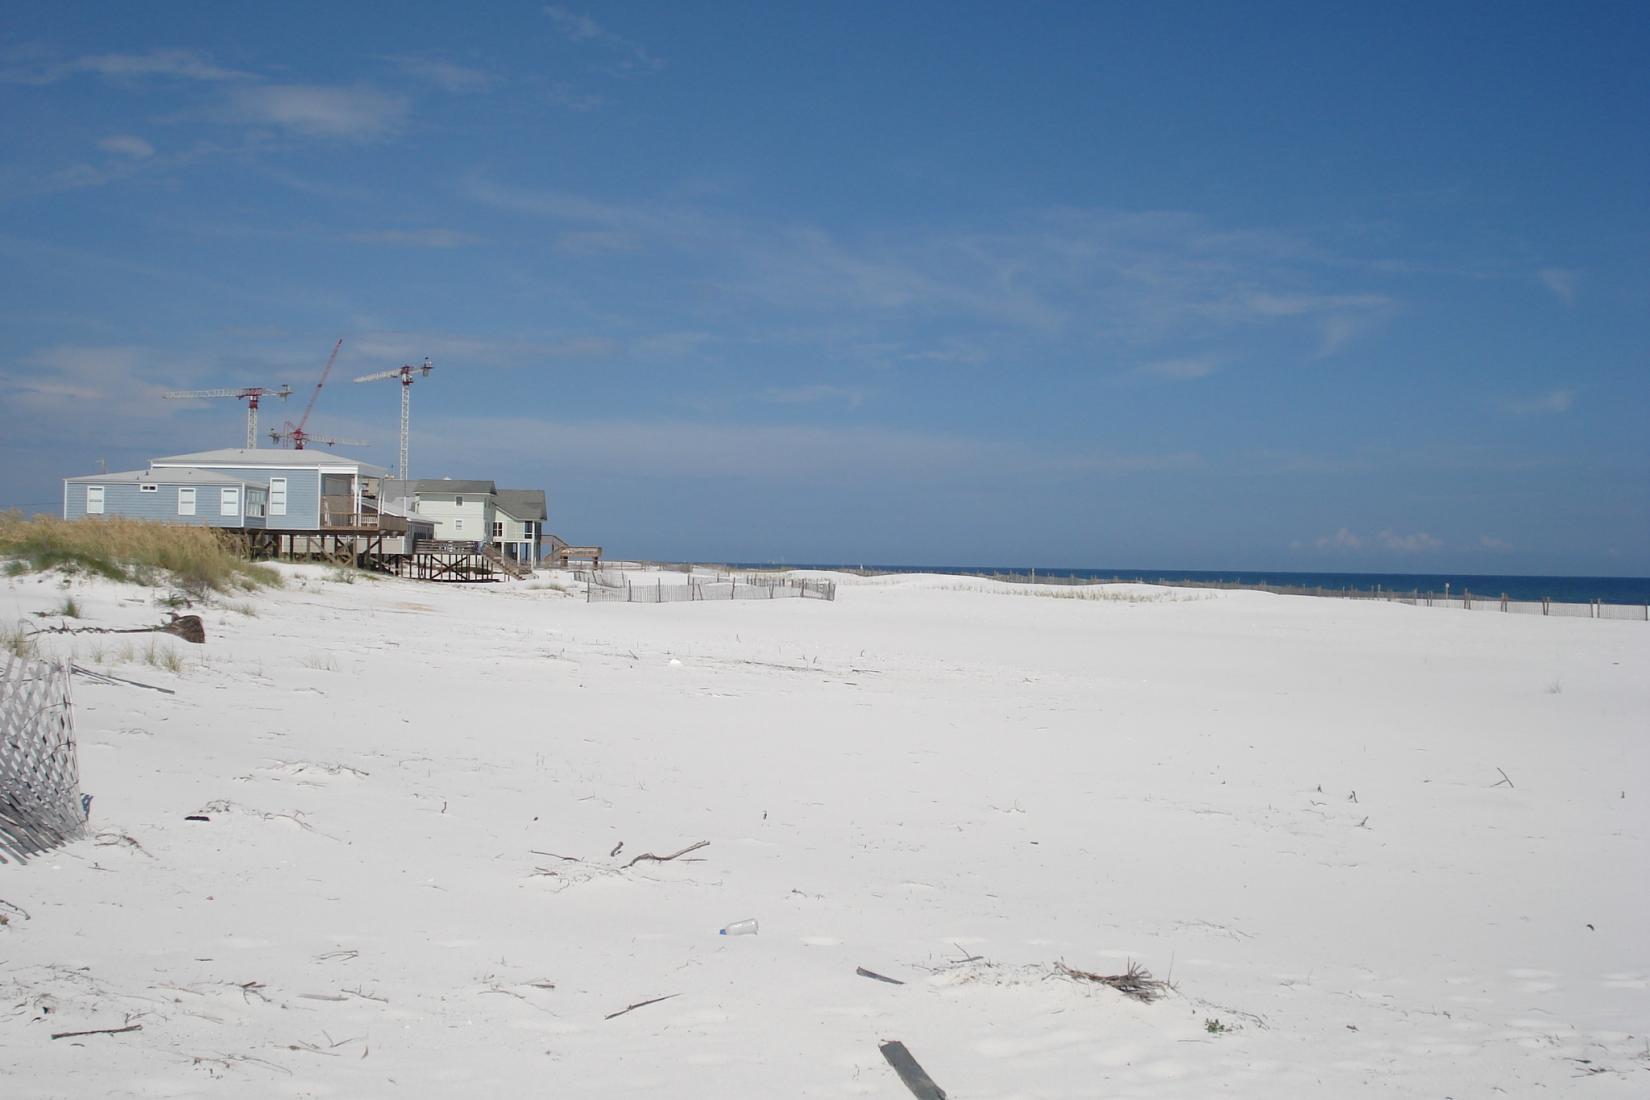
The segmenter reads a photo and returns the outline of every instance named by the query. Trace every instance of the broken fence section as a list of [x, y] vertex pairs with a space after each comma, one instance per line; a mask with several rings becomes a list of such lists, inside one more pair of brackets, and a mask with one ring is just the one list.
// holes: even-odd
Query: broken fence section
[[71, 672], [69, 664], [35, 660], [6, 652], [0, 678], [0, 863], [13, 859], [21, 862], [82, 836], [86, 827], [86, 810], [80, 790], [70, 688]]

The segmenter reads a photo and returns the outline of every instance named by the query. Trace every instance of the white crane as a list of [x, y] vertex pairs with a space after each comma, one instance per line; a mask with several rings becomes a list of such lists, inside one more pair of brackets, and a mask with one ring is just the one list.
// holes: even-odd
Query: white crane
[[409, 480], [408, 459], [410, 424], [410, 387], [417, 380], [417, 376], [427, 377], [433, 368], [429, 358], [425, 358], [420, 368], [405, 364], [399, 368], [382, 371], [358, 377], [352, 380], [357, 383], [395, 379], [401, 382], [401, 418], [399, 462], [397, 475], [400, 480]]
[[288, 385], [284, 384], [278, 389], [263, 387], [225, 388], [167, 392], [163, 397], [169, 399], [226, 398], [245, 399], [248, 403], [245, 447], [250, 450], [257, 447], [257, 415], [260, 399], [265, 396], [272, 396], [284, 399], [293, 392]]

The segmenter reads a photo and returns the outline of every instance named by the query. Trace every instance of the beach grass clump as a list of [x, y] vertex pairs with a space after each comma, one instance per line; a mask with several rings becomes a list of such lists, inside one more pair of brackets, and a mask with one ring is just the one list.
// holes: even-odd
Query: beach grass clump
[[169, 581], [180, 588], [202, 594], [279, 586], [282, 578], [275, 570], [248, 562], [236, 553], [223, 533], [213, 528], [175, 525], [118, 517], [98, 517], [69, 521], [50, 516], [25, 517], [15, 512], [0, 513], [0, 559], [8, 559], [8, 572], [59, 570], [71, 574], [88, 574], [113, 580], [152, 584]]
[[34, 656], [35, 648], [31, 633], [24, 624], [0, 624], [0, 652], [7, 653], [19, 658], [28, 658]]

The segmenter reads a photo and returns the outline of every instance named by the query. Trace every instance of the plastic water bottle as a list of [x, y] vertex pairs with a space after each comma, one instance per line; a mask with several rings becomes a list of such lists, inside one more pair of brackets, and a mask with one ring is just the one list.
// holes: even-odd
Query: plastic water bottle
[[734, 922], [719, 930], [719, 934], [725, 936], [753, 935], [758, 933], [758, 921], [754, 918]]

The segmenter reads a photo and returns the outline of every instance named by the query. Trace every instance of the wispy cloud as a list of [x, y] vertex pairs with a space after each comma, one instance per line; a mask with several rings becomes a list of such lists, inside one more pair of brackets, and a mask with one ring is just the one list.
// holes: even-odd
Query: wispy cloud
[[1514, 548], [1509, 542], [1497, 537], [1486, 535], [1480, 535], [1479, 544], [1483, 549], [1493, 553], [1510, 553]]
[[218, 82], [248, 79], [252, 74], [219, 66], [209, 58], [193, 51], [174, 49], [158, 49], [138, 54], [113, 53], [83, 56], [66, 60], [22, 57], [15, 51], [0, 64], [0, 82], [36, 85], [52, 84], [83, 74], [92, 74], [111, 80], [137, 80], [149, 78], [164, 78], [208, 82]]
[[770, 388], [764, 392], [763, 399], [771, 403], [796, 405], [841, 401], [851, 408], [858, 408], [865, 401], [865, 391], [855, 388], [848, 388], [823, 384], [786, 388]]
[[112, 154], [139, 159], [149, 158], [155, 154], [155, 148], [149, 141], [134, 135], [125, 134], [106, 137], [98, 142], [99, 148]]
[[500, 81], [496, 74], [485, 69], [463, 65], [442, 58], [413, 55], [391, 55], [383, 59], [396, 66], [402, 73], [448, 92], [463, 94], [485, 92]]
[[273, 126], [301, 135], [336, 139], [373, 140], [389, 136], [401, 129], [408, 111], [408, 98], [365, 84], [346, 86], [307, 84], [264, 84], [236, 89], [230, 100], [230, 114], [239, 121]]
[[7, 390], [8, 399], [34, 415], [84, 415], [91, 424], [108, 417], [128, 415], [136, 419], [164, 416], [176, 410], [159, 402], [162, 394], [188, 380], [192, 370], [146, 348], [129, 345], [87, 345], [65, 344], [47, 348], [24, 357], [12, 366], [0, 367], [0, 386]]
[[473, 234], [442, 228], [427, 228], [423, 229], [390, 229], [350, 233], [347, 239], [361, 243], [374, 243], [438, 249], [459, 248], [481, 243], [482, 238]]
[[1141, 365], [1132, 374], [1137, 377], [1153, 378], [1168, 381], [1183, 381], [1207, 378], [1219, 369], [1219, 361], [1214, 356], [1197, 356], [1153, 361]]
[[1537, 275], [1542, 284], [1565, 304], [1570, 305], [1574, 303], [1581, 273], [1574, 270], [1554, 267], [1540, 269]]
[[727, 311], [739, 302], [762, 308], [747, 313], [794, 324], [829, 315], [831, 331], [841, 333], [848, 318], [862, 329], [860, 342], [887, 366], [945, 349], [942, 339], [970, 348], [966, 362], [982, 363], [1009, 353], [1019, 360], [1058, 347], [1061, 360], [1074, 353], [1162, 364], [1157, 377], [1184, 380], [1213, 373], [1215, 360], [1160, 353], [1166, 345], [1211, 344], [1257, 329], [1287, 337], [1299, 362], [1330, 355], [1378, 330], [1401, 306], [1387, 292], [1343, 289], [1349, 278], [1309, 243], [1278, 234], [1219, 230], [1202, 217], [1184, 213], [1051, 210], [1011, 215], [992, 230], [885, 229], [852, 234], [676, 196], [623, 199], [512, 185], [475, 173], [461, 185], [468, 198], [491, 209], [543, 220], [557, 248], [570, 253], [629, 253], [658, 261], [658, 269], [676, 271], [696, 296], [708, 293]]
[[868, 477], [911, 483], [952, 482], [960, 478], [1088, 477], [1099, 475], [1124, 476], [1183, 469], [1200, 461], [1192, 454], [1050, 453], [1030, 445], [928, 431], [868, 425], [802, 425], [673, 420], [548, 421], [531, 418], [428, 418], [427, 453], [440, 453], [455, 470], [499, 468], [501, 463], [543, 463], [572, 475], [659, 477], [664, 470], [694, 477], [723, 477], [745, 481], [840, 484], [843, 478]]
[[544, 94], [545, 101], [553, 105], [578, 113], [592, 111], [601, 107], [605, 101], [602, 95], [578, 90], [565, 83], [559, 82], [550, 86]]
[[438, 369], [449, 363], [502, 368], [529, 368], [554, 362], [599, 360], [613, 357], [622, 350], [618, 342], [603, 336], [580, 335], [546, 338], [499, 339], [430, 332], [398, 331], [368, 328], [347, 339], [344, 356], [350, 363], [389, 366], [418, 362], [429, 356]]
[[1418, 553], [1440, 549], [1443, 545], [1442, 541], [1425, 532], [1417, 532], [1409, 534], [1398, 534], [1388, 530], [1383, 530], [1376, 537], [1378, 544], [1385, 549], [1406, 553]]
[[561, 6], [553, 5], [544, 8], [544, 13], [569, 41], [602, 47], [611, 59], [603, 67], [610, 75], [621, 76], [644, 75], [660, 71], [664, 66], [664, 62], [652, 54], [645, 46], [606, 29], [592, 18]]
[[1441, 549], [1444, 545], [1442, 541], [1425, 532], [1400, 534], [1385, 528], [1373, 537], [1355, 533], [1345, 526], [1331, 534], [1320, 537], [1313, 542], [1318, 550], [1337, 552], [1361, 552], [1373, 548], [1407, 554], [1422, 553]]
[[1522, 416], [1565, 413], [1572, 407], [1575, 395], [1573, 389], [1559, 388], [1537, 395], [1526, 397], [1504, 399], [1498, 404], [1502, 411], [1511, 415]]

